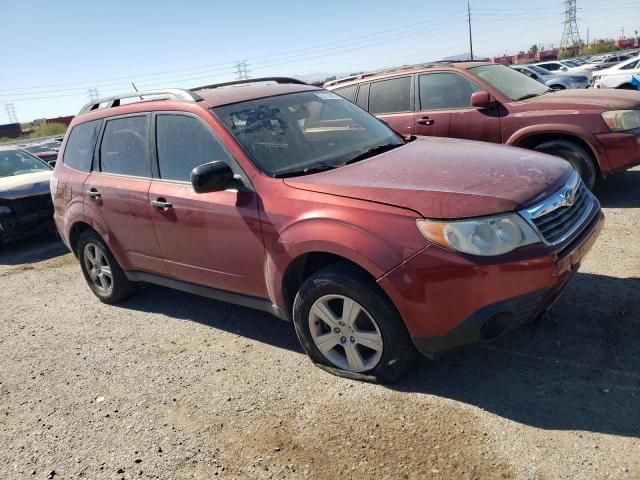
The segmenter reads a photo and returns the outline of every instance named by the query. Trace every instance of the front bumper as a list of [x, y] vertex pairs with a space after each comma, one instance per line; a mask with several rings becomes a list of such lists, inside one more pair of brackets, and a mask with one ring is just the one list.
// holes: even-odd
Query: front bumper
[[616, 132], [596, 134], [596, 138], [600, 143], [608, 159], [609, 167], [605, 172], [603, 168], [603, 173], [612, 173], [626, 170], [640, 164], [640, 129], [627, 132]]
[[54, 231], [55, 228], [52, 216], [52, 211], [48, 210], [21, 215], [0, 216], [0, 244], [11, 242], [49, 231]]
[[509, 260], [498, 263], [487, 258], [470, 258], [433, 245], [427, 247], [379, 280], [379, 284], [387, 293], [401, 314], [418, 350], [428, 356], [433, 356], [456, 347], [482, 340], [491, 340], [506, 331], [538, 316], [550, 308], [573, 278], [582, 260], [594, 243], [604, 225], [604, 215], [599, 210], [582, 233], [569, 244], [556, 251], [537, 245], [523, 248], [509, 256]]

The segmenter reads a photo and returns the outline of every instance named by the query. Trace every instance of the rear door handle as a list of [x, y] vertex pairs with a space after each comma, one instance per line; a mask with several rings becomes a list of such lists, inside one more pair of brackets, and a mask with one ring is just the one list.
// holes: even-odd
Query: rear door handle
[[92, 188], [88, 190], [87, 189], [86, 193], [90, 198], [98, 200], [101, 196], [101, 193], [96, 190], [98, 189]]
[[165, 201], [167, 200], [163, 198], [159, 198], [156, 200], [151, 201], [151, 205], [155, 208], [165, 211], [171, 208], [173, 208], [173, 205], [169, 202]]
[[428, 117], [424, 117], [420, 119], [415, 122], [422, 125], [433, 125], [435, 122], [435, 120], [431, 119]]

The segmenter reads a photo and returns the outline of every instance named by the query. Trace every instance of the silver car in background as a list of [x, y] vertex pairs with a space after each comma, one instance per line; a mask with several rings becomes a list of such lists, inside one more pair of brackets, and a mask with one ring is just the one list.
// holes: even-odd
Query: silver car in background
[[574, 89], [585, 88], [589, 87], [590, 81], [587, 76], [576, 73], [570, 73], [560, 72], [554, 73], [536, 65], [512, 65], [511, 68], [541, 83], [554, 90]]

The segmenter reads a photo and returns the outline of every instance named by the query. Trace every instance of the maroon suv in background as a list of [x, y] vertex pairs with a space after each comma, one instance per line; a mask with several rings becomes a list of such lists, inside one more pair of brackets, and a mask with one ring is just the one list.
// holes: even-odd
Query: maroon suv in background
[[598, 178], [627, 169], [640, 163], [640, 92], [609, 90], [573, 90], [555, 91], [505, 66], [478, 62], [438, 63], [379, 73], [361, 75], [327, 83], [327, 87], [385, 121], [400, 134], [461, 138], [523, 147], [562, 157], [567, 160], [576, 168], [587, 185], [592, 188]]
[[[391, 382], [408, 370], [416, 350], [430, 356], [478, 340], [488, 340], [546, 311], [572, 278], [604, 223], [599, 204], [567, 162], [540, 153], [477, 142], [437, 138], [403, 138], [382, 122], [336, 94], [291, 79], [277, 78], [208, 86], [192, 91], [135, 92], [126, 96], [98, 100], [84, 108], [69, 127], [51, 183], [57, 225], [63, 239], [78, 258], [87, 283], [101, 302], [116, 303], [133, 293], [135, 282], [148, 282], [268, 311], [293, 323], [301, 344], [314, 362], [336, 373]], [[135, 103], [120, 105], [125, 98]]]

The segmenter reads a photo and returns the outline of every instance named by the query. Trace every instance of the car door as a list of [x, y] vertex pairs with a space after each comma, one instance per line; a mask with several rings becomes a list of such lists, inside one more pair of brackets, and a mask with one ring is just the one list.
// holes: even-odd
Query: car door
[[482, 91], [481, 87], [467, 77], [455, 72], [435, 72], [417, 75], [417, 110], [415, 114], [415, 131], [417, 135], [440, 136], [501, 143], [500, 115], [498, 108], [477, 109], [471, 105], [471, 93]]
[[415, 133], [413, 114], [413, 87], [412, 76], [408, 76], [396, 77], [373, 82], [370, 83], [368, 94], [368, 112], [383, 120], [398, 133], [404, 136], [409, 136]]
[[157, 177], [152, 182], [148, 197], [156, 206], [152, 208], [152, 216], [155, 229], [165, 260], [166, 267], [170, 276], [180, 280], [213, 288], [264, 298], [268, 297], [263, 268], [265, 256], [259, 216], [259, 199], [256, 192], [231, 190], [198, 194], [194, 191], [190, 182], [190, 174], [194, 167], [217, 160], [225, 161], [240, 177], [244, 174], [209, 124], [194, 114], [162, 112], [154, 115]]
[[85, 215], [92, 220], [123, 268], [164, 274], [164, 265], [151, 220], [148, 193], [151, 180], [151, 168], [149, 144], [150, 115], [144, 113], [112, 117], [106, 120], [103, 125], [98, 153], [97, 163], [85, 183]]

